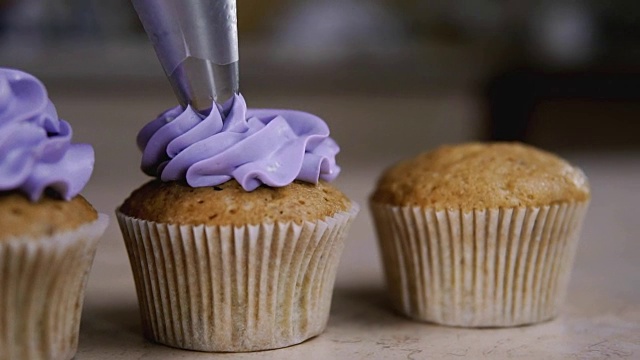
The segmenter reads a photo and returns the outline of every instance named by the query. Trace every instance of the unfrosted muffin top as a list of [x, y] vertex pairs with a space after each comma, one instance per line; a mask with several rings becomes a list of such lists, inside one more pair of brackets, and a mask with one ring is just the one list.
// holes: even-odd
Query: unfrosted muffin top
[[229, 225], [239, 225], [293, 221], [299, 223], [306, 220], [315, 221], [349, 209], [351, 203], [346, 196], [334, 187], [321, 180], [317, 185], [298, 181], [284, 187], [276, 188], [262, 186], [251, 192], [245, 191], [238, 182], [232, 180], [217, 186], [194, 188], [176, 181], [166, 182], [152, 180], [133, 192], [120, 208], [122, 213], [135, 218], [162, 223], [180, 224]]
[[35, 202], [31, 202], [25, 195], [17, 191], [0, 192], [0, 241], [20, 236], [37, 238], [73, 230], [98, 218], [97, 212], [82, 196], [78, 195], [68, 201], [45, 195]]
[[508, 207], [540, 206], [569, 201], [585, 201], [591, 197], [587, 179], [583, 172], [562, 159], [550, 153], [519, 143], [470, 143], [451, 146], [443, 146], [435, 150], [401, 162], [384, 172], [371, 198], [372, 202], [400, 206], [411, 206], [434, 207], [439, 209], [450, 208], [474, 209]]

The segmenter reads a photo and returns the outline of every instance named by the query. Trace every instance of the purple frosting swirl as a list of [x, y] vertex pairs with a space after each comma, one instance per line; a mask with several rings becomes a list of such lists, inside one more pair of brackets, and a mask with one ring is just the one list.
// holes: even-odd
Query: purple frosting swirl
[[204, 117], [190, 107], [175, 107], [165, 112], [141, 129], [136, 140], [143, 153], [141, 169], [148, 175], [159, 177], [162, 181], [185, 180], [191, 187], [202, 187], [219, 185], [233, 178], [237, 180], [245, 190], [251, 191], [263, 184], [274, 187], [286, 186], [296, 179], [316, 184], [319, 179], [331, 181], [341, 172], [334, 159], [340, 148], [329, 136], [328, 126], [319, 118], [310, 114], [292, 110], [248, 109], [242, 95], [236, 95], [222, 107], [217, 107]]
[[71, 144], [72, 130], [67, 122], [58, 118], [55, 107], [49, 99], [44, 85], [32, 75], [13, 69], [0, 68], [0, 191], [19, 190], [27, 194], [32, 201], [37, 201], [46, 188], [52, 188], [68, 201], [84, 188], [92, 173], [94, 164], [94, 153], [91, 145], [81, 144]]

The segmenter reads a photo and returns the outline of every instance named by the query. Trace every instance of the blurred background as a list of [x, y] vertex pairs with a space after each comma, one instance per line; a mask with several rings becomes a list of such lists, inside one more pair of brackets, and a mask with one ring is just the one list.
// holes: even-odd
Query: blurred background
[[[404, 138], [392, 152], [398, 156], [418, 152], [439, 143], [477, 138], [526, 141], [548, 148], [589, 148], [624, 149], [638, 147], [640, 80], [640, 3], [633, 0], [549, 0], [545, 1], [449, 0], [238, 0], [241, 55], [241, 88], [253, 106], [293, 106], [320, 113], [333, 125], [335, 136], [344, 143], [344, 155], [374, 159], [389, 155], [391, 148], [376, 146], [393, 135]], [[174, 102], [158, 61], [128, 0], [0, 0], [0, 65], [18, 67], [42, 77], [52, 90], [52, 97], [76, 96], [133, 97], [160, 103], [152, 112], [138, 114], [145, 120]], [[115, 107], [110, 114], [115, 115], [124, 109]]]
[[[638, 274], [640, 247], [637, 214], [640, 176], [640, 2], [636, 0], [428, 0], [238, 0], [241, 89], [251, 107], [293, 108], [315, 113], [325, 118], [342, 149], [338, 159], [344, 170], [336, 184], [363, 207], [353, 227], [337, 279], [337, 288], [372, 287], [380, 294], [382, 274], [366, 199], [381, 171], [393, 162], [442, 144], [472, 140], [520, 140], [557, 152], [584, 168], [595, 191], [577, 262], [571, 304], [600, 303], [594, 295], [580, 297], [579, 289], [598, 288], [618, 301], [637, 301], [640, 277], [633, 284], [610, 281], [606, 274]], [[178, 103], [129, 0], [0, 0], [0, 66], [21, 68], [43, 79], [61, 116], [73, 124], [75, 141], [92, 143], [96, 150], [96, 169], [84, 194], [100, 211], [110, 214], [134, 188], [148, 179], [139, 169], [140, 154], [134, 143], [137, 130], [163, 110]], [[88, 286], [85, 313], [82, 354], [100, 353], [99, 347], [111, 344], [115, 353], [128, 343], [134, 349], [139, 338], [121, 330], [139, 327], [133, 283], [125, 249], [113, 218], [100, 247]]]

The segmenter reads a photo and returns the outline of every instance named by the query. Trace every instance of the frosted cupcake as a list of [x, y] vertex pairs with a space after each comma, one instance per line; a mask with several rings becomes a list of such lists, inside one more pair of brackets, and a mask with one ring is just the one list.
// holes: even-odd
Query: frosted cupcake
[[17, 70], [0, 68], [0, 196], [0, 359], [72, 359], [76, 352], [84, 290], [99, 238], [107, 226], [107, 216], [99, 214], [79, 193], [90, 179], [94, 163], [94, 152], [90, 145], [82, 144], [71, 144], [72, 130], [66, 121], [59, 119], [42, 83], [33, 76]]
[[525, 145], [514, 143], [472, 143], [455, 146], [445, 146], [402, 162], [390, 168], [382, 175], [370, 200], [378, 235], [389, 291], [393, 304], [398, 311], [415, 319], [449, 325], [476, 327], [511, 326], [534, 323], [554, 318], [565, 295], [581, 226], [590, 198], [588, 182], [582, 171], [554, 155]]
[[188, 107], [171, 109], [142, 129], [138, 137], [138, 145], [143, 151], [142, 170], [157, 178], [137, 189], [117, 211], [135, 280], [145, 336], [153, 341], [180, 348], [207, 351], [249, 351], [271, 349], [297, 344], [322, 332], [327, 323], [336, 271], [348, 228], [359, 208], [329, 183], [340, 171], [334, 160], [339, 147], [329, 136], [329, 129], [322, 120], [310, 114], [288, 110], [247, 110], [245, 100], [239, 94], [229, 101], [225, 109], [215, 109], [203, 117]]

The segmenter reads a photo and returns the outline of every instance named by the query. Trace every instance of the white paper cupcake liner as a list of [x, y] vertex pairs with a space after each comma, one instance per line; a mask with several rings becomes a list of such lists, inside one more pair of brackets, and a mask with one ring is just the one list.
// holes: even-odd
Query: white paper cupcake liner
[[71, 359], [76, 354], [84, 291], [99, 239], [108, 225], [108, 216], [101, 214], [97, 220], [72, 231], [66, 232], [49, 237], [35, 238], [18, 237], [0, 242], [0, 360], [27, 359], [31, 360], [48, 359]]
[[349, 210], [318, 222], [261, 224], [236, 227], [228, 226], [199, 226], [164, 224], [141, 220], [126, 216], [118, 211], [117, 215], [129, 255], [137, 291], [145, 336], [153, 341], [175, 347], [203, 351], [233, 352], [272, 349], [296, 344], [319, 334], [323, 331], [327, 323], [336, 272], [348, 229], [359, 208], [355, 205]]
[[494, 209], [467, 211], [456, 209], [438, 211], [416, 207], [397, 207], [371, 203], [389, 291], [393, 305], [397, 310], [414, 319], [455, 326], [476, 327], [512, 326], [543, 321], [555, 316], [565, 294], [581, 227], [588, 203], [582, 202], [539, 207]]

